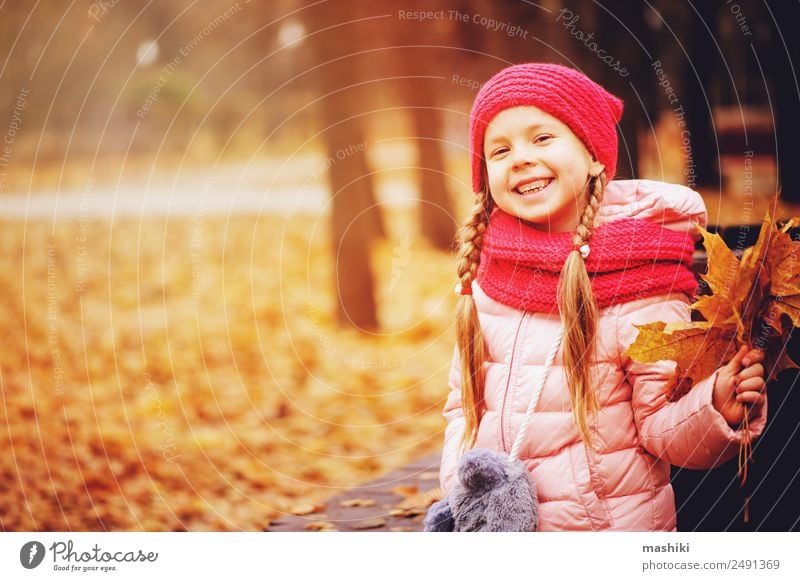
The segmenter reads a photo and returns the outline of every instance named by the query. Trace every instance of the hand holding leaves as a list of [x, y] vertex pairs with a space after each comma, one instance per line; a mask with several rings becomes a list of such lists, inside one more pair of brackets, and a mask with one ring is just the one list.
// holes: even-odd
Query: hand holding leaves
[[628, 350], [628, 357], [641, 362], [672, 360], [677, 362], [676, 376], [667, 387], [668, 398], [673, 401], [678, 399], [701, 380], [707, 378], [720, 366], [729, 363], [741, 348], [756, 348], [763, 352], [763, 366], [768, 372], [768, 381], [785, 368], [799, 368], [786, 354], [785, 349], [792, 326], [800, 326], [800, 243], [791, 239], [788, 230], [800, 222], [795, 219], [789, 221], [782, 230], [776, 230], [769, 214], [764, 219], [756, 245], [744, 251], [740, 262], [719, 236], [700, 228], [708, 256], [708, 273], [701, 276], [711, 290], [711, 295], [699, 297], [691, 307], [702, 315], [705, 321], [638, 325], [639, 334]]
[[736, 428], [746, 420], [750, 420], [759, 414], [766, 400], [764, 392], [766, 385], [764, 378], [764, 369], [760, 362], [764, 359], [764, 353], [757, 349], [748, 351], [743, 345], [732, 360], [722, 367], [719, 374], [714, 388], [712, 401], [714, 405], [729, 425]]
[[764, 373], [768, 371], [767, 382], [786, 368], [798, 368], [785, 351], [792, 328], [800, 326], [800, 243], [792, 240], [788, 230], [800, 223], [800, 219], [794, 218], [778, 231], [769, 214], [765, 215], [756, 245], [743, 251], [740, 261], [719, 236], [700, 228], [708, 257], [708, 272], [701, 276], [711, 290], [711, 295], [699, 297], [692, 306], [706, 321], [638, 325], [639, 334], [627, 353], [630, 358], [644, 363], [670, 359], [677, 363], [676, 375], [666, 387], [669, 401], [675, 401], [722, 365], [713, 393], [713, 404], [730, 426], [745, 430], [740, 446], [739, 465], [742, 484], [746, 479], [751, 450], [749, 420], [759, 414], [766, 401]]

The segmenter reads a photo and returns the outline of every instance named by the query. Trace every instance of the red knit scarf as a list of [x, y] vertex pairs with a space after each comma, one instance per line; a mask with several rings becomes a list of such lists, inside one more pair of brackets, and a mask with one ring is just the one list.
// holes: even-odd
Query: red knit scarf
[[[672, 231], [649, 221], [627, 218], [596, 226], [589, 242], [590, 252], [586, 264], [598, 308], [674, 291], [695, 292], [698, 284], [690, 268], [694, 245], [690, 235]], [[521, 310], [540, 312], [553, 312], [558, 310], [556, 298], [559, 274], [568, 255], [574, 248], [572, 240], [575, 232], [552, 233], [542, 232], [499, 209], [492, 214], [484, 239], [477, 281], [486, 294], [499, 302]]]

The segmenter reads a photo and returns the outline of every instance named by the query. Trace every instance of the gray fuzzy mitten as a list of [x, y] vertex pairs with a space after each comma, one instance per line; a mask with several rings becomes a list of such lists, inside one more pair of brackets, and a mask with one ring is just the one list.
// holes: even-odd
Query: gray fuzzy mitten
[[447, 498], [444, 498], [431, 505], [425, 518], [424, 523], [424, 531], [429, 532], [452, 532], [454, 529], [454, 523], [452, 511]]
[[[457, 469], [457, 478], [449, 497], [432, 505], [425, 520], [425, 531], [451, 530], [455, 531], [520, 532], [535, 531], [538, 524], [538, 503], [534, 484], [527, 470], [520, 461], [510, 462], [508, 457], [487, 449], [476, 449], [464, 454]], [[448, 509], [452, 516], [452, 529], [445, 528], [449, 525]]]

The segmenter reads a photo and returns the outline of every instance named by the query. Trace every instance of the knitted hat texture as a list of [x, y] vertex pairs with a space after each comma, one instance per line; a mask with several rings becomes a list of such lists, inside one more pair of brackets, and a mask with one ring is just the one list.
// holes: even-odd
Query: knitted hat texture
[[527, 63], [512, 66], [502, 70], [484, 84], [477, 95], [472, 109], [470, 123], [470, 141], [473, 191], [478, 193], [484, 186], [481, 170], [483, 155], [483, 142], [487, 126], [497, 114], [506, 109], [519, 106], [534, 106], [555, 117], [568, 126], [585, 145], [590, 153], [604, 166], [608, 180], [612, 180], [616, 170], [618, 142], [616, 126], [622, 116], [623, 102], [577, 70], [560, 65], [548, 63]]

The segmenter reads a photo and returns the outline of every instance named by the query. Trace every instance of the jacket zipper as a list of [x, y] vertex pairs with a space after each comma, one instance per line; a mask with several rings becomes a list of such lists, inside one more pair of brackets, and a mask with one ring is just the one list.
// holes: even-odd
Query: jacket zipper
[[508, 452], [505, 436], [505, 408], [511, 380], [512, 376], [513, 366], [520, 330], [523, 322], [528, 313], [526, 310], [523, 314], [518, 323], [515, 334], [509, 363], [508, 376], [506, 386], [504, 392], [502, 404], [500, 412], [500, 425], [501, 443], [503, 452]]

